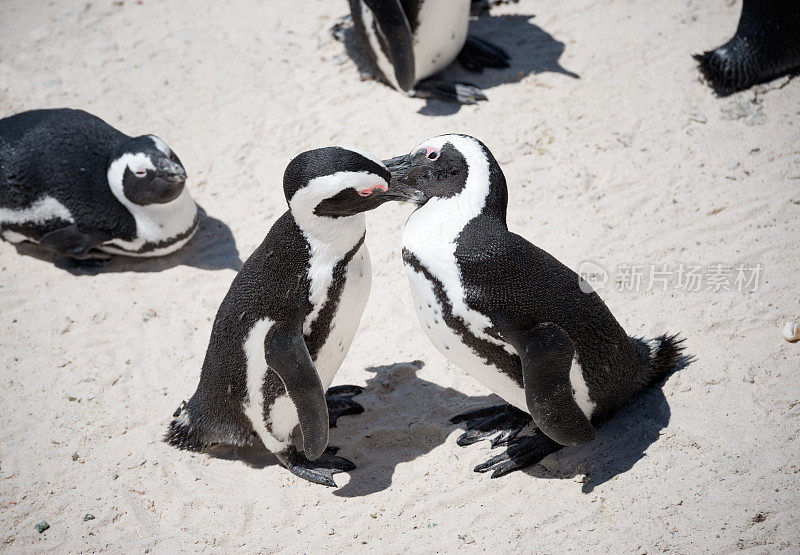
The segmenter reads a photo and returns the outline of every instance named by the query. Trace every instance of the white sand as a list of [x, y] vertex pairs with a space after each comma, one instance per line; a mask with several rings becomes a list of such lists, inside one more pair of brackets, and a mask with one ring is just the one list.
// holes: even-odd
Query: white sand
[[[99, 275], [75, 275], [0, 242], [0, 542], [9, 551], [157, 550], [372, 551], [684, 551], [800, 550], [800, 347], [781, 338], [783, 322], [800, 320], [798, 280], [800, 269], [800, 81], [779, 81], [753, 105], [754, 92], [718, 100], [701, 82], [690, 54], [723, 43], [735, 29], [741, 3], [598, 0], [520, 1], [474, 26], [514, 55], [512, 70], [465, 77], [485, 86], [490, 102], [458, 109], [407, 98], [376, 82], [364, 82], [327, 30], [347, 10], [345, 1], [268, 2], [249, 0], [42, 2], [3, 0], [0, 15], [0, 116], [38, 107], [83, 107], [130, 134], [157, 133], [175, 149], [189, 171], [191, 192], [210, 215], [231, 227], [208, 221], [189, 247], [169, 260], [115, 262]], [[509, 226], [575, 269], [586, 258], [612, 268], [622, 264], [761, 264], [763, 281], [756, 292], [600, 291], [630, 335], [681, 331], [697, 361], [621, 411], [588, 446], [565, 449], [537, 466], [494, 481], [471, 468], [494, 454], [486, 442], [461, 449], [450, 415], [498, 400], [432, 348], [416, 322], [400, 257], [400, 232], [410, 208], [388, 204], [371, 214], [367, 241], [373, 255], [374, 287], [359, 333], [335, 383], [366, 384], [363, 416], [342, 418], [331, 439], [359, 468], [336, 477], [340, 489], [328, 489], [297, 479], [258, 449], [196, 455], [175, 450], [160, 441], [174, 409], [194, 392], [215, 312], [234, 275], [233, 239], [243, 261], [285, 208], [280, 180], [286, 163], [301, 150], [332, 144], [358, 145], [384, 157], [404, 152], [427, 137], [449, 130], [477, 135], [496, 153], [510, 185]], [[556, 61], [581, 79], [551, 71]], [[52, 527], [41, 535], [33, 527], [43, 519]], [[731, 120], [738, 108], [751, 115]]]

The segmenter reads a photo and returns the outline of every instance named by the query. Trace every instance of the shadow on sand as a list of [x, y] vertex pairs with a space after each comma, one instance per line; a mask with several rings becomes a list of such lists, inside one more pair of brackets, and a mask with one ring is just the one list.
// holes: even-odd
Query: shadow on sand
[[[418, 377], [417, 372], [425, 365], [421, 360], [366, 368], [373, 375], [368, 378], [365, 391], [355, 399], [365, 407], [365, 412], [358, 416], [340, 418], [338, 427], [331, 430], [331, 444], [341, 448], [338, 454], [353, 461], [358, 467], [349, 473], [351, 477], [349, 483], [332, 492], [339, 497], [361, 497], [385, 490], [391, 486], [398, 465], [414, 460], [446, 442], [448, 437], [458, 426], [449, 423], [449, 418], [460, 412], [503, 402], [495, 395], [472, 397]], [[564, 448], [544, 459], [545, 465], [537, 464], [522, 470], [529, 476], [540, 479], [568, 479], [588, 472], [588, 480], [583, 485], [582, 492], [589, 493], [596, 487], [629, 470], [644, 456], [647, 448], [657, 440], [670, 419], [670, 408], [661, 389], [663, 382], [637, 396], [610, 420], [598, 428], [596, 439], [588, 445]], [[207, 451], [208, 455], [228, 460], [240, 460], [249, 466], [260, 469], [277, 464], [276, 458], [257, 441], [255, 446], [242, 448], [219, 446]], [[490, 449], [488, 441], [484, 441], [464, 448], [484, 451], [486, 459], [501, 452], [502, 448]], [[463, 467], [452, 469], [459, 472], [472, 472], [472, 468], [463, 463]], [[452, 450], [463, 449], [453, 442]], [[687, 359], [680, 368], [692, 362]], [[486, 474], [487, 488], [490, 476]]]
[[58, 268], [76, 276], [91, 276], [107, 273], [140, 272], [158, 272], [181, 265], [185, 265], [207, 270], [231, 269], [238, 271], [243, 263], [240, 258], [233, 235], [229, 227], [221, 221], [208, 215], [200, 206], [198, 229], [194, 236], [183, 248], [174, 253], [162, 257], [144, 258], [121, 256], [114, 256], [109, 262], [99, 263], [91, 261], [78, 261], [67, 258], [57, 258], [53, 253], [40, 248], [36, 245], [28, 243], [15, 244], [18, 253], [52, 263]]
[[[511, 14], [495, 16], [486, 15], [470, 20], [469, 34], [489, 41], [505, 50], [511, 57], [510, 67], [503, 69], [486, 69], [481, 73], [470, 72], [462, 68], [457, 60], [441, 73], [442, 78], [469, 82], [485, 90], [503, 84], [519, 82], [528, 75], [546, 72], [558, 73], [577, 79], [579, 75], [562, 67], [559, 60], [566, 46], [540, 27], [531, 23], [534, 15]], [[348, 55], [354, 62], [362, 75], [371, 75], [373, 71], [371, 62], [359, 49], [352, 26], [341, 29], [342, 40]], [[462, 108], [460, 104], [428, 99], [425, 104], [418, 112], [423, 115], [442, 116], [454, 114]]]

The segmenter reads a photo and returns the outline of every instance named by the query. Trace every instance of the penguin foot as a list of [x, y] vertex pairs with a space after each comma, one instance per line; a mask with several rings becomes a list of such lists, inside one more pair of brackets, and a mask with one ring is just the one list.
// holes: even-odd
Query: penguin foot
[[329, 427], [337, 427], [337, 421], [339, 417], [346, 415], [351, 415], [360, 414], [364, 412], [363, 406], [352, 400], [352, 397], [363, 392], [364, 388], [356, 385], [342, 385], [329, 388], [326, 395], [326, 399], [329, 417]]
[[512, 442], [523, 429], [531, 423], [532, 419], [530, 415], [508, 404], [503, 404], [470, 411], [455, 416], [449, 420], [453, 423], [467, 422], [467, 429], [457, 440], [458, 445], [464, 447], [495, 436], [491, 442], [493, 448], [499, 445], [506, 445]]
[[468, 36], [465, 44], [458, 56], [458, 60], [464, 68], [470, 71], [481, 73], [486, 67], [497, 68], [505, 68], [509, 67], [510, 57], [505, 50], [475, 36]]
[[482, 473], [492, 471], [491, 478], [496, 478], [537, 463], [548, 455], [564, 447], [548, 437], [537, 428], [532, 435], [515, 439], [505, 452], [491, 458], [485, 462], [476, 466], [473, 471]]
[[454, 81], [448, 81], [437, 79], [425, 79], [415, 85], [414, 89], [410, 93], [412, 97], [420, 98], [438, 100], [463, 104], [475, 104], [479, 101], [487, 99], [480, 88], [470, 83]]
[[329, 446], [318, 459], [311, 461], [303, 454], [298, 452], [294, 446], [290, 447], [276, 455], [281, 465], [297, 476], [311, 482], [331, 487], [337, 487], [332, 474], [353, 470], [357, 467], [350, 460], [337, 456], [338, 447]]

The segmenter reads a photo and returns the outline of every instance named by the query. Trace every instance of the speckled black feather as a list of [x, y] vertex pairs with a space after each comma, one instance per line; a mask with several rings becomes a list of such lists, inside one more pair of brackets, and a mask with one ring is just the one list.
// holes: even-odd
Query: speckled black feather
[[[80, 110], [56, 109], [28, 111], [0, 120], [0, 206], [15, 209], [28, 207], [45, 194], [53, 197], [67, 207], [80, 228], [100, 232], [111, 238], [130, 240], [134, 238], [136, 230], [135, 220], [125, 207], [115, 198], [108, 185], [106, 174], [113, 155], [118, 148], [131, 138], [112, 127], [99, 118]], [[65, 226], [66, 222], [49, 221], [39, 228], [35, 226], [3, 226], [8, 229], [19, 231], [38, 240], [45, 232]]]

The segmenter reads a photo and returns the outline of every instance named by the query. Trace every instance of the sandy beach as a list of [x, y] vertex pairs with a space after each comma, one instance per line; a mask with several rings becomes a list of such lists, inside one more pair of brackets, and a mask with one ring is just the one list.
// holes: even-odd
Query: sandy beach
[[[800, 550], [800, 343], [787, 343], [780, 333], [785, 321], [800, 321], [800, 80], [785, 78], [721, 99], [700, 81], [692, 54], [720, 45], [734, 33], [740, 1], [520, 0], [473, 21], [470, 31], [507, 49], [512, 68], [474, 75], [456, 67], [451, 74], [481, 86], [489, 100], [471, 107], [409, 98], [376, 81], [365, 81], [329, 28], [349, 10], [344, 0], [284, 3], [249, 0], [3, 1], [0, 13], [0, 118], [35, 107], [85, 108], [131, 136], [152, 132], [167, 141], [187, 167], [190, 191], [205, 212], [197, 236], [176, 255], [152, 260], [116, 259], [99, 271], [84, 270], [36, 257], [0, 240], [0, 549], [10, 552], [170, 552], [179, 551], [310, 552], [707, 552]], [[338, 489], [298, 480], [264, 450], [219, 448], [206, 455], [178, 451], [161, 441], [173, 412], [195, 389], [216, 310], [240, 266], [286, 208], [281, 181], [287, 161], [303, 150], [332, 144], [353, 145], [385, 158], [403, 153], [427, 138], [448, 131], [480, 137], [499, 160], [509, 185], [508, 226], [576, 270], [589, 260], [607, 274], [598, 291], [630, 336], [681, 332], [695, 361], [621, 410], [588, 445], [565, 448], [535, 466], [494, 480], [471, 469], [494, 454], [487, 441], [463, 449], [455, 444], [462, 429], [447, 420], [456, 413], [500, 400], [433, 349], [417, 322], [400, 255], [402, 227], [412, 207], [390, 203], [368, 214], [367, 240], [373, 264], [373, 288], [358, 334], [333, 384], [362, 384], [363, 415], [342, 417], [330, 440], [359, 468], [336, 476]], [[41, 534], [34, 527], [42, 520], [51, 526]], [[700, 279], [686, 282], [690, 267]]]

